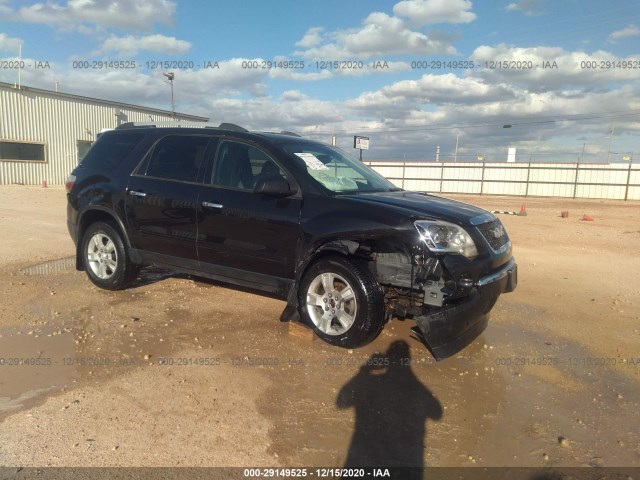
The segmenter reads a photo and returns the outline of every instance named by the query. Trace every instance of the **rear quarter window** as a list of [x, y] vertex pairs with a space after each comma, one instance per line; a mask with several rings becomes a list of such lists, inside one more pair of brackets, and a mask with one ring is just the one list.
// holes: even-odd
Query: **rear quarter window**
[[100, 171], [110, 171], [119, 166], [144, 139], [145, 134], [141, 132], [123, 132], [111, 133], [107, 132], [100, 137], [91, 147], [80, 163], [81, 166]]

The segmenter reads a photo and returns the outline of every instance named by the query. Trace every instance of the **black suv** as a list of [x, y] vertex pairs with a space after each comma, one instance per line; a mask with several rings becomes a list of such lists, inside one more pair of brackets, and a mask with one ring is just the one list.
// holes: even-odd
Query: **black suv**
[[456, 353], [481, 333], [487, 324], [487, 314], [501, 293], [515, 290], [517, 273], [510, 240], [500, 221], [492, 214], [470, 205], [432, 195], [401, 190], [362, 163], [352, 159], [337, 148], [290, 133], [254, 133], [229, 123], [217, 127], [128, 123], [102, 134], [68, 179], [68, 229], [77, 248], [76, 268], [85, 271], [92, 282], [105, 289], [123, 289], [134, 281], [141, 266], [152, 264], [267, 293], [287, 301], [281, 320], [298, 320], [310, 325], [319, 337], [331, 344], [349, 348], [363, 345], [374, 339], [392, 316], [415, 319], [414, 333], [424, 341], [437, 359]]

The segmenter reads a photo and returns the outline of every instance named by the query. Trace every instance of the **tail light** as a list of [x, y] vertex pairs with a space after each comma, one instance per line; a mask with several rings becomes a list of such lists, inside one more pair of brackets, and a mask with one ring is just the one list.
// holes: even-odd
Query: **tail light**
[[69, 194], [74, 185], [76, 178], [76, 176], [74, 175], [70, 175], [67, 179], [65, 185], [67, 194], [68, 192]]

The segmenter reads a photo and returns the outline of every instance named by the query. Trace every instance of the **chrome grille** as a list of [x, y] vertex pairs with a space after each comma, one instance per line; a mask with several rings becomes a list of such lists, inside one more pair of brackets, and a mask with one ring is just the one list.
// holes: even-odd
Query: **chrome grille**
[[495, 219], [495, 220], [476, 226], [485, 239], [493, 249], [497, 251], [509, 242], [509, 238], [505, 229], [499, 219]]

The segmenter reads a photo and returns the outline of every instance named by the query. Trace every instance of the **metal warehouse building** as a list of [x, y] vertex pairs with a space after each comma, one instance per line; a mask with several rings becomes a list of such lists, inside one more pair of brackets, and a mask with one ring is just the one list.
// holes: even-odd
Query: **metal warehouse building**
[[[18, 87], [12, 84], [0, 82], [0, 184], [42, 184], [43, 180], [50, 184], [64, 184], [69, 174], [86, 152], [101, 131], [114, 128], [125, 122], [167, 121], [173, 118], [172, 112], [140, 106], [22, 86]], [[175, 113], [176, 120], [207, 121], [205, 117]]]

